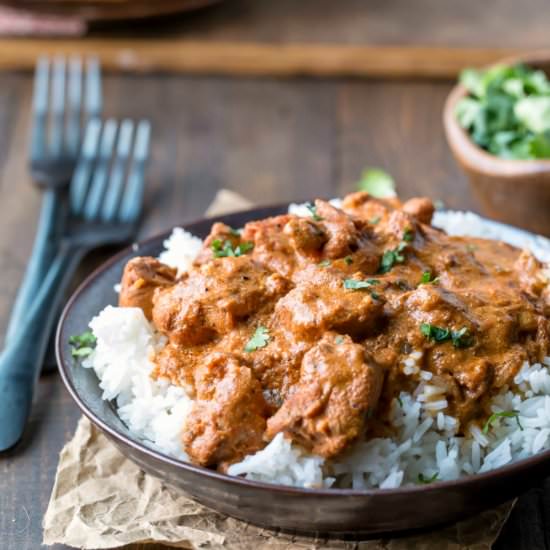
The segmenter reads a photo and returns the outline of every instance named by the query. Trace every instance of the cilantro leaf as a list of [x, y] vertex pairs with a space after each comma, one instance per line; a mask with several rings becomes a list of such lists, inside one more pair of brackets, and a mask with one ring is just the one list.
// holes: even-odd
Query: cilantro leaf
[[465, 348], [473, 345], [473, 338], [469, 333], [468, 329], [465, 327], [457, 331], [423, 322], [420, 326], [420, 332], [428, 339], [437, 343], [441, 343], [447, 341], [451, 341], [454, 347], [459, 348]]
[[414, 233], [412, 229], [408, 228], [406, 228], [403, 234], [403, 238], [402, 236], [403, 241], [408, 242], [412, 242], [414, 239]]
[[322, 221], [323, 219], [322, 217], [317, 214], [317, 207], [314, 205], [309, 203], [305, 205], [309, 211], [314, 222], [315, 221]]
[[351, 265], [353, 263], [353, 259], [352, 257], [348, 255], [349, 256], [344, 257], [344, 261], [346, 264], [347, 265]]
[[358, 190], [367, 192], [374, 197], [379, 198], [391, 198], [396, 196], [396, 187], [393, 178], [386, 171], [376, 168], [370, 168], [365, 170], [364, 170], [357, 185]]
[[491, 414], [491, 415], [486, 422], [482, 430], [483, 434], [487, 434], [491, 426], [497, 418], [505, 417], [503, 418], [515, 418], [518, 426], [523, 432], [523, 427], [520, 422], [519, 417], [519, 411], [515, 410], [509, 411], [504, 411]]
[[407, 245], [405, 242], [401, 242], [396, 248], [385, 251], [382, 256], [379, 268], [379, 273], [383, 274], [388, 272], [392, 269], [395, 264], [404, 262], [405, 258], [402, 253]]
[[368, 220], [372, 225], [376, 225], [381, 221], [381, 217], [380, 216], [376, 216]]
[[267, 327], [259, 326], [256, 330], [254, 334], [247, 343], [244, 349], [247, 352], [251, 352], [264, 347], [268, 344], [270, 337]]
[[318, 265], [320, 267], [327, 267], [331, 265], [331, 261], [327, 259], [320, 261]]
[[76, 358], [80, 357], [81, 358], [86, 357], [91, 354], [94, 350], [97, 340], [94, 334], [90, 331], [86, 331], [79, 335], [74, 335], [69, 338], [69, 343], [71, 347], [71, 355]]
[[439, 281], [439, 277], [432, 278], [432, 272], [430, 271], [424, 271], [421, 277], [421, 278], [419, 285], [426, 284], [435, 284]]
[[451, 335], [450, 330], [446, 328], [439, 327], [428, 323], [422, 323], [420, 326], [420, 332], [427, 338], [436, 342], [443, 342], [450, 339]]
[[427, 484], [431, 483], [437, 480], [438, 478], [438, 474], [437, 472], [432, 475], [433, 476], [428, 477], [424, 476], [422, 472], [418, 474], [418, 483]]
[[483, 70], [466, 69], [461, 73], [460, 80], [470, 94], [457, 103], [455, 113], [458, 123], [468, 132], [475, 143], [490, 153], [503, 158], [524, 160], [543, 158], [550, 158], [550, 82], [545, 73], [522, 65], [518, 64], [509, 66], [499, 65]]
[[374, 279], [361, 280], [351, 279], [345, 279], [343, 283], [344, 288], [350, 290], [355, 290], [370, 289], [374, 285], [378, 284], [380, 280]]
[[238, 257], [250, 251], [254, 248], [254, 244], [249, 241], [244, 241], [240, 243], [234, 248], [232, 242], [229, 240], [225, 240], [222, 244], [222, 240], [216, 239], [211, 242], [211, 248], [213, 252], [214, 257], [218, 258], [223, 257]]

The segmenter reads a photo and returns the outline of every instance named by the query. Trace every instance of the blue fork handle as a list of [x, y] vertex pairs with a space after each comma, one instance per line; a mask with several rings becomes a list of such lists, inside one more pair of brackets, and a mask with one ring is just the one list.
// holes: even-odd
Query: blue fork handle
[[40, 372], [49, 337], [55, 321], [60, 303], [75, 271], [86, 250], [65, 247], [60, 249], [49, 269], [43, 282], [33, 300], [22, 324], [10, 340], [6, 342], [6, 346], [0, 355], [0, 452], [10, 449], [20, 440], [30, 413], [35, 386]]
[[59, 244], [57, 227], [62, 207], [62, 200], [59, 190], [48, 189], [43, 192], [42, 204], [34, 243], [31, 255], [11, 313], [5, 337], [6, 343], [12, 340], [19, 331], [26, 315], [53, 260]]

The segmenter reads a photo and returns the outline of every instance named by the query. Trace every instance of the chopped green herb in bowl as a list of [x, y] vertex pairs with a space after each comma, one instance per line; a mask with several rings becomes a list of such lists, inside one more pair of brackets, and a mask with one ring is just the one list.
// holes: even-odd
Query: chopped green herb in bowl
[[460, 125], [467, 131], [474, 142], [488, 152], [501, 158], [522, 160], [550, 158], [550, 82], [545, 73], [522, 64], [513, 65], [496, 65], [486, 70], [464, 69], [460, 76], [460, 81], [469, 93], [455, 105], [455, 115]]

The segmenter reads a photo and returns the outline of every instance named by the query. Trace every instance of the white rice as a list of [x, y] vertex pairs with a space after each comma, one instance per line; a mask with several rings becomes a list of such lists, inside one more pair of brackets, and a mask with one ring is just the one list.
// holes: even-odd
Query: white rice
[[[426, 480], [452, 480], [464, 475], [487, 471], [534, 454], [550, 447], [550, 356], [542, 364], [524, 365], [510, 387], [494, 398], [491, 406], [492, 412], [519, 411], [517, 418], [497, 416], [486, 434], [480, 426], [472, 425], [464, 438], [456, 436], [457, 420], [446, 413], [445, 389], [431, 383], [432, 374], [420, 368], [421, 352], [415, 350], [402, 362], [401, 371], [419, 383], [413, 393], [402, 392], [391, 404], [390, 419], [396, 431], [395, 438], [378, 438], [359, 442], [344, 456], [329, 464], [319, 457], [308, 455], [279, 434], [264, 449], [229, 467], [229, 474], [272, 483], [304, 487], [329, 487], [338, 479], [338, 486], [389, 489]], [[193, 402], [182, 388], [150, 379], [153, 365], [149, 358], [156, 348], [164, 345], [164, 338], [155, 333], [140, 309], [108, 307], [89, 323], [98, 340], [96, 350], [84, 361], [83, 366], [94, 369], [100, 381], [104, 399], [114, 400], [120, 417], [136, 437], [165, 454], [186, 460], [180, 445], [181, 430]], [[516, 246], [528, 248], [541, 260], [550, 261], [550, 241], [484, 219], [470, 212], [436, 212], [433, 224], [452, 234], [500, 239]], [[160, 260], [184, 272], [201, 249], [201, 240], [180, 228], [175, 228], [160, 256]], [[309, 217], [310, 211], [302, 205], [291, 205], [289, 212]]]

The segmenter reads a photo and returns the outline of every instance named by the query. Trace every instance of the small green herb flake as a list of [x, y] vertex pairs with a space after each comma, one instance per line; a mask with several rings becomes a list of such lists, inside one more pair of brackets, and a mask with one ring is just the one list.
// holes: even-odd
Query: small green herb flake
[[463, 348], [470, 347], [473, 343], [473, 339], [466, 327], [464, 327], [456, 331], [451, 331], [451, 339], [454, 347], [459, 348]]
[[218, 258], [225, 257], [238, 257], [245, 254], [253, 249], [254, 245], [251, 241], [244, 241], [240, 243], [234, 248], [230, 240], [227, 240], [222, 243], [222, 241], [218, 239], [214, 239], [211, 244], [211, 248], [213, 252], [214, 257]]
[[373, 225], [377, 225], [381, 220], [381, 217], [379, 216], [374, 216], [376, 217], [372, 217], [369, 221], [369, 223]]
[[241, 233], [242, 230], [238, 229], [231, 228], [230, 227], [229, 232], [232, 236], [240, 237]]
[[327, 267], [331, 265], [331, 261], [327, 259], [320, 261], [318, 265], [320, 267]]
[[351, 265], [353, 262], [353, 258], [350, 256], [346, 256], [344, 259], [344, 261], [346, 264], [347, 265]]
[[466, 247], [467, 251], [471, 253], [475, 252], [477, 250], [477, 246], [473, 244], [467, 244]]
[[403, 237], [402, 236], [403, 241], [408, 242], [412, 242], [414, 239], [414, 233], [412, 229], [408, 228], [404, 230]]
[[428, 323], [421, 323], [420, 330], [423, 335], [430, 340], [440, 343], [450, 339], [451, 335], [450, 330], [446, 328], [439, 327]]
[[487, 434], [491, 426], [497, 418], [515, 418], [516, 421], [519, 428], [523, 431], [523, 428], [520, 422], [519, 417], [519, 411], [515, 410], [505, 411], [494, 413], [489, 417], [482, 430], [483, 434]]
[[72, 348], [71, 353], [73, 357], [77, 358], [81, 358], [86, 357], [92, 353], [96, 344], [96, 338], [94, 334], [90, 331], [86, 331], [81, 334], [72, 336], [69, 339], [69, 343]]
[[405, 261], [405, 256], [402, 254], [408, 244], [402, 241], [396, 248], [385, 251], [382, 256], [379, 268], [379, 273], [383, 274], [389, 272], [393, 268], [395, 264], [402, 263]]
[[375, 198], [391, 198], [396, 196], [396, 187], [393, 178], [386, 171], [376, 168], [371, 168], [364, 170], [358, 183], [356, 188], [360, 191], [365, 191]]
[[344, 337], [340, 335], [335, 338], [335, 343], [338, 345], [340, 345], [344, 343]]
[[403, 402], [401, 398], [401, 397], [397, 396], [399, 397], [396, 397], [396, 399], [400, 407], [403, 408]]
[[352, 290], [357, 290], [368, 289], [374, 285], [378, 284], [380, 280], [374, 279], [361, 280], [351, 279], [345, 279], [343, 283], [345, 289]]
[[464, 327], [457, 331], [451, 330], [447, 328], [437, 326], [427, 323], [422, 323], [420, 326], [420, 332], [428, 339], [438, 343], [449, 341], [451, 341], [454, 347], [459, 348], [465, 348], [471, 346], [473, 343], [473, 339], [469, 333], [468, 329]]
[[317, 208], [315, 205], [311, 204], [307, 204], [306, 206], [310, 213], [313, 220], [314, 221], [322, 221], [323, 219], [322, 217], [317, 214]]
[[422, 473], [418, 473], [418, 483], [424, 484], [428, 484], [433, 482], [437, 480], [438, 478], [438, 474], [437, 472], [430, 476], [426, 476]]
[[439, 277], [432, 278], [432, 272], [430, 271], [424, 271], [421, 277], [421, 278], [419, 285], [426, 284], [435, 284], [439, 282]]
[[259, 326], [250, 340], [249, 340], [244, 348], [246, 352], [251, 352], [264, 347], [268, 344], [270, 338], [267, 327]]

